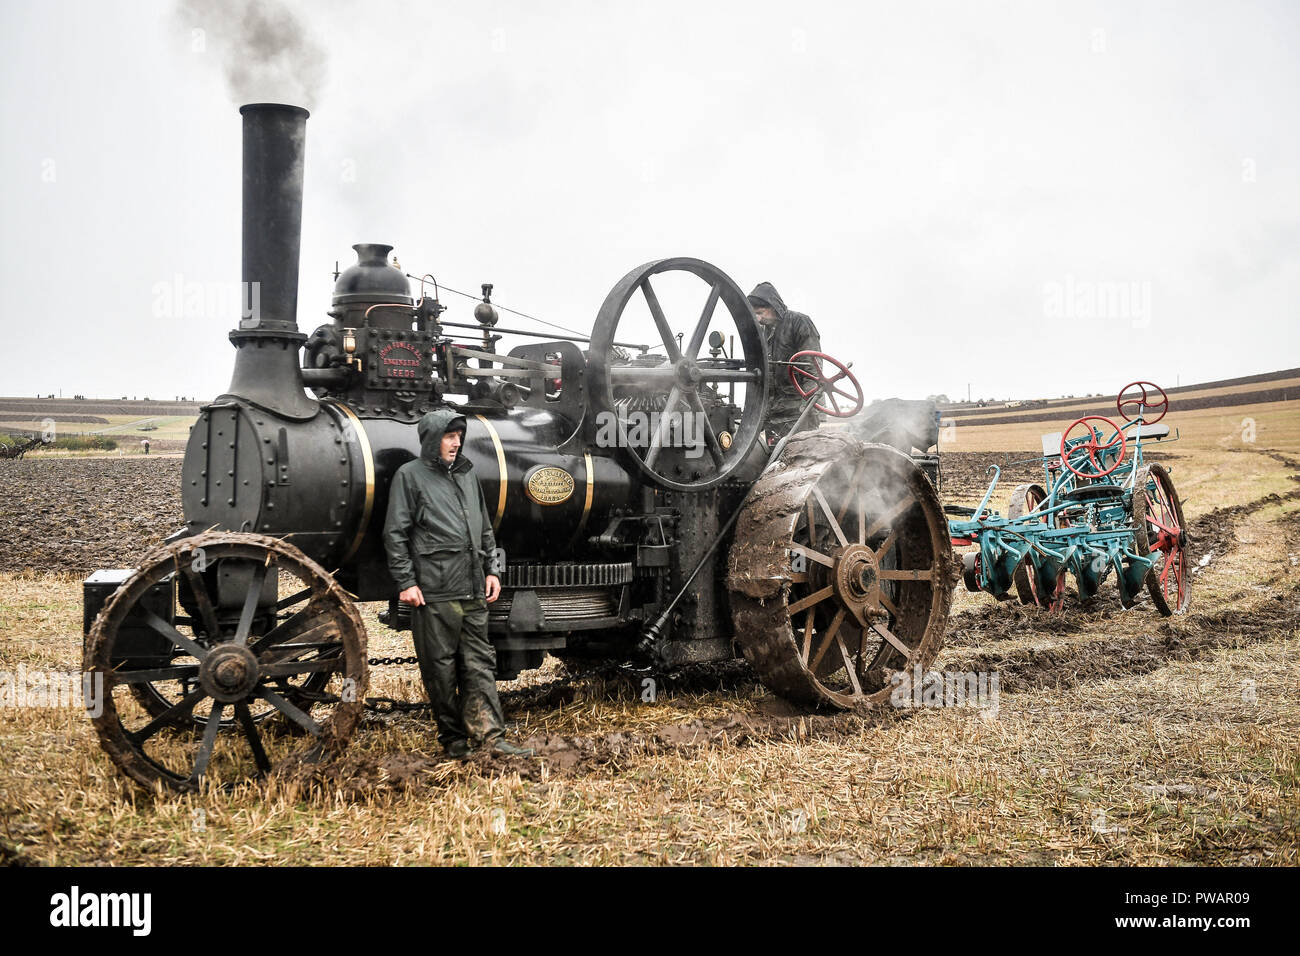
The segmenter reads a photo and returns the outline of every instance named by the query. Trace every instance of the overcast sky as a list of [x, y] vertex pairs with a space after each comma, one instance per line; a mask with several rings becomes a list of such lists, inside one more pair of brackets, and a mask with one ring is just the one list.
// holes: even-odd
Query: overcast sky
[[[353, 242], [390, 242], [404, 267], [468, 292], [491, 280], [500, 303], [585, 332], [610, 287], [635, 264], [682, 254], [713, 261], [746, 289], [765, 279], [819, 325], [825, 350], [854, 362], [870, 397], [945, 394], [1008, 397], [1113, 391], [1134, 378], [1185, 384], [1300, 365], [1300, 6], [1293, 3], [728, 3], [498, 2], [420, 4], [340, 1], [290, 4], [328, 61], [298, 80], [311, 90], [267, 89], [258, 98], [310, 97], [299, 325], [308, 332], [326, 319], [334, 261], [351, 262]], [[170, 2], [1, 2], [1, 320], [9, 350], [0, 372], [0, 393], [213, 398], [229, 384], [239, 271], [240, 118], [221, 63], [252, 58], [224, 43], [222, 24]], [[207, 304], [166, 301], [177, 282], [207, 291]], [[471, 302], [449, 295], [449, 319], [470, 320]]]

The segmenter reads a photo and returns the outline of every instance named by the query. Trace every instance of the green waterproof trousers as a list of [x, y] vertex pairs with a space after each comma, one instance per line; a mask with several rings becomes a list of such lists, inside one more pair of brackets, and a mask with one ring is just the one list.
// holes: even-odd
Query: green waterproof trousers
[[495, 679], [495, 650], [488, 637], [488, 614], [486, 602], [480, 599], [435, 602], [412, 609], [413, 641], [423, 681], [437, 721], [439, 742], [445, 747], [467, 741], [476, 746], [487, 746], [504, 735], [505, 727]]

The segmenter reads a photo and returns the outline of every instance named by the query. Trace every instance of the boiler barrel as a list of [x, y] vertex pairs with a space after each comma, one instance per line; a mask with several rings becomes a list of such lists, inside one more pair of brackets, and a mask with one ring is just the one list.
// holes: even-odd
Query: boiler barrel
[[[470, 460], [484, 496], [498, 546], [504, 550], [507, 563], [526, 560], [550, 563], [584, 558], [586, 538], [604, 530], [613, 509], [629, 506], [633, 483], [625, 469], [615, 460], [592, 453], [562, 454], [555, 449], [573, 429], [565, 420], [544, 411], [516, 409], [503, 416], [467, 415], [467, 433], [462, 453]], [[354, 554], [343, 563], [338, 579], [363, 600], [382, 600], [392, 596], [382, 536], [392, 478], [397, 469], [420, 453], [416, 426], [385, 419], [365, 419], [360, 422], [367, 448], [358, 448], [359, 457], [370, 454], [373, 495], [369, 517], [359, 528], [360, 540]]]
[[[229, 400], [206, 407], [192, 432], [183, 467], [185, 517], [191, 535], [214, 528], [283, 536], [340, 578], [342, 585], [363, 601], [392, 597], [382, 538], [390, 485], [397, 469], [419, 455], [417, 426], [388, 419], [359, 417], [346, 405], [322, 401], [320, 413], [307, 422], [293, 421]], [[469, 414], [463, 454], [473, 463], [499, 547], [505, 549], [507, 561], [557, 562], [584, 558], [586, 538], [604, 531], [612, 510], [629, 506], [633, 482], [617, 461], [594, 453], [561, 454], [555, 449], [573, 429], [565, 420], [545, 411], [517, 409], [500, 418]]]

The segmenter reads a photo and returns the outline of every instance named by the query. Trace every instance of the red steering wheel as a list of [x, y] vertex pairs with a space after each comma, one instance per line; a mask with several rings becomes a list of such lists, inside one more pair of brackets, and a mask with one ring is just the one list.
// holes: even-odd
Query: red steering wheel
[[[1124, 459], [1127, 443], [1123, 432], [1109, 419], [1102, 416], [1084, 416], [1072, 423], [1062, 435], [1060, 455], [1064, 466], [1077, 476], [1085, 478], [1094, 478], [1103, 477], [1113, 472]], [[1114, 437], [1104, 443], [1100, 441], [1090, 421], [1103, 422], [1115, 431]], [[1104, 467], [1098, 457], [1099, 453], [1112, 449], [1119, 445], [1119, 455], [1109, 467]], [[1088, 437], [1084, 440], [1078, 440], [1067, 449], [1070, 439], [1070, 433], [1079, 425], [1083, 425]], [[1081, 463], [1081, 467], [1075, 467], [1071, 462], [1070, 457], [1079, 457], [1079, 452], [1086, 452], [1087, 458]], [[1096, 471], [1086, 471], [1082, 468], [1090, 462]]]
[[[819, 403], [814, 406], [817, 410], [834, 417], [843, 418], [851, 417], [863, 408], [864, 400], [863, 392], [859, 382], [846, 365], [826, 353], [808, 350], [796, 353], [790, 360], [789, 377], [796, 391], [805, 399], [819, 392], [831, 403], [832, 408]], [[851, 385], [854, 395], [837, 387], [836, 383], [845, 379]], [[838, 370], [837, 374], [828, 376], [821, 366], [824, 361]], [[815, 373], [796, 363], [803, 359], [810, 359]], [[846, 399], [852, 407], [842, 408], [835, 396]]]
[[[1139, 413], [1143, 417], [1143, 424], [1154, 424], [1164, 417], [1168, 409], [1168, 398], [1163, 389], [1151, 382], [1138, 381], [1129, 384], [1122, 389], [1117, 398], [1117, 412], [1124, 421], [1134, 420]], [[1148, 410], [1159, 410], [1159, 414], [1152, 418], [1147, 417]], [[1125, 396], [1132, 389], [1137, 389], [1139, 393], [1127, 398]], [[1134, 409], [1132, 414], [1125, 410], [1129, 408]], [[1157, 393], [1160, 399], [1154, 402]]]

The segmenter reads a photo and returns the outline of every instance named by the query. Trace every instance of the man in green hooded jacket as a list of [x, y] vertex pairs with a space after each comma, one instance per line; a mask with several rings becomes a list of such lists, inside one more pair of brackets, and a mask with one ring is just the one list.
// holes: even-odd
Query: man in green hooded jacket
[[[769, 444], [773, 444], [791, 430], [802, 412], [806, 400], [798, 393], [790, 379], [788, 363], [793, 355], [803, 351], [821, 351], [820, 335], [809, 316], [788, 308], [774, 286], [768, 282], [762, 282], [755, 287], [748, 298], [766, 338], [772, 383], [767, 423]], [[801, 431], [815, 430], [821, 421], [821, 414], [813, 410], [804, 421]], [[799, 363], [811, 372], [817, 371], [809, 360]]]
[[424, 684], [437, 721], [438, 739], [450, 756], [466, 756], [472, 744], [509, 754], [531, 755], [532, 751], [514, 746], [504, 739], [505, 725], [495, 681], [495, 650], [489, 638], [487, 604], [496, 600], [500, 592], [495, 541], [486, 504], [471, 462], [460, 453], [467, 421], [447, 407], [427, 413], [417, 425], [422, 455], [398, 468], [391, 485], [384, 537], [389, 570], [399, 589], [399, 600], [412, 607], [413, 640]]

